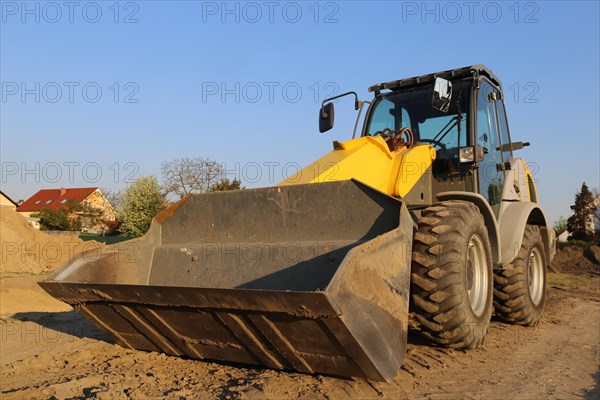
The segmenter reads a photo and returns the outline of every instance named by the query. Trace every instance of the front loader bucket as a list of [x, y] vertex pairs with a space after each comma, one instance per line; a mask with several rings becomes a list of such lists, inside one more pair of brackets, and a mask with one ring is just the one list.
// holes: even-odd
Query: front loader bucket
[[200, 359], [219, 360], [313, 373], [363, 377], [379, 381], [393, 379], [402, 362], [406, 347], [413, 220], [401, 202], [356, 181], [346, 181], [191, 195], [156, 217], [149, 232], [142, 238], [106, 247], [101, 254], [84, 254], [54, 273], [50, 280], [39, 284], [51, 295], [72, 305], [122, 346]]

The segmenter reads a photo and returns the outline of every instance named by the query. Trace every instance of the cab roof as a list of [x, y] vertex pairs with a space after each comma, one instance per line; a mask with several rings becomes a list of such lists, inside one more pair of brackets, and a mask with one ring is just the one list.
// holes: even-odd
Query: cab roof
[[392, 91], [410, 87], [423, 85], [431, 83], [438, 77], [450, 80], [458, 79], [466, 77], [483, 75], [499, 87], [501, 87], [501, 81], [494, 75], [492, 71], [482, 64], [475, 65], [449, 70], [408, 78], [381, 83], [373, 85], [368, 88], [369, 92], [379, 92], [384, 89], [392, 90]]

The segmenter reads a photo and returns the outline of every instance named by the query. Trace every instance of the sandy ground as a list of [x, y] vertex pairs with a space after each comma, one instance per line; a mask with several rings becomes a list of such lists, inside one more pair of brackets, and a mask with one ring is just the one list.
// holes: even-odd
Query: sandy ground
[[600, 278], [588, 276], [576, 281], [588, 287], [550, 287], [545, 315], [537, 328], [514, 327], [493, 321], [484, 348], [466, 352], [433, 347], [422, 341], [415, 332], [411, 332], [407, 358], [402, 369], [392, 383], [369, 382], [361, 379], [342, 379], [319, 375], [315, 376], [188, 360], [156, 353], [127, 350], [113, 344], [99, 331], [68, 306], [49, 297], [35, 283], [45, 275], [3, 274], [0, 278], [0, 377], [0, 399], [64, 399], [221, 398], [225, 399], [284, 398], [446, 398], [583, 398], [600, 399], [600, 292]]

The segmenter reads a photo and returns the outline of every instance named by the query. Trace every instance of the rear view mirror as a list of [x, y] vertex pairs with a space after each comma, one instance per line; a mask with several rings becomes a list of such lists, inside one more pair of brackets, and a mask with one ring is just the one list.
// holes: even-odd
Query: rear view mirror
[[328, 103], [323, 106], [319, 111], [319, 131], [322, 133], [332, 129], [334, 122], [334, 103]]
[[452, 92], [452, 86], [451, 82], [445, 79], [437, 77], [434, 84], [434, 88], [432, 100], [432, 106], [437, 109], [445, 113], [449, 110], [451, 100]]

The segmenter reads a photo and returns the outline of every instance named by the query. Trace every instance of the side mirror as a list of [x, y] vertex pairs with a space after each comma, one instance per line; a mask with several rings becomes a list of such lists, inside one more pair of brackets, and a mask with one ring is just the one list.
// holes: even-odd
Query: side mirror
[[333, 128], [334, 122], [334, 103], [326, 103], [319, 111], [319, 132], [323, 133]]
[[443, 78], [437, 77], [434, 84], [434, 88], [432, 100], [432, 106], [437, 109], [445, 113], [449, 110], [452, 94], [452, 86], [451, 82]]

